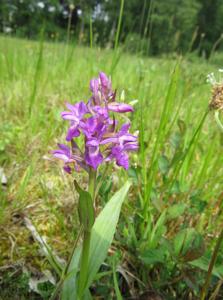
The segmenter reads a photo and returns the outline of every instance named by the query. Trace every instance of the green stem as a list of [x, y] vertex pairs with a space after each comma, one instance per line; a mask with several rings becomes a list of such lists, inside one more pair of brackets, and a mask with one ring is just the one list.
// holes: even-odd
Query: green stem
[[115, 42], [115, 50], [117, 50], [119, 41], [120, 34], [121, 28], [121, 24], [123, 15], [124, 1], [125, 0], [120, 0], [121, 4], [120, 7], [119, 16], [117, 29], [116, 33]]
[[55, 300], [57, 296], [61, 290], [61, 286], [63, 285], [64, 281], [69, 270], [69, 269], [72, 259], [75, 249], [76, 251], [77, 244], [81, 235], [81, 234], [83, 231], [83, 226], [81, 226], [80, 230], [74, 243], [73, 248], [69, 257], [69, 258], [68, 262], [64, 270], [62, 275], [61, 276], [60, 280], [57, 285], [52, 295], [51, 296], [50, 300]]
[[90, 169], [89, 175], [89, 179], [88, 192], [89, 192], [91, 196], [93, 201], [94, 201], [95, 192], [96, 184], [96, 171], [95, 171], [92, 169]]
[[78, 295], [81, 300], [87, 282], [88, 266], [89, 255], [90, 245], [91, 231], [84, 231], [83, 245], [82, 252], [81, 260], [80, 273], [78, 291]]
[[202, 289], [201, 294], [200, 300], [205, 300], [206, 295], [210, 282], [212, 273], [217, 257], [217, 255], [219, 251], [223, 238], [223, 228], [217, 240], [217, 242], [215, 246], [213, 254], [210, 262], [206, 279]]
[[[82, 253], [80, 267], [80, 273], [78, 291], [78, 296], [81, 300], [87, 283], [88, 267], [89, 257], [90, 244], [91, 236], [91, 231], [86, 230], [84, 231], [83, 244]], [[90, 169], [89, 176], [89, 180], [88, 191], [92, 197], [92, 201], [94, 201], [95, 192], [96, 180], [96, 173], [97, 172], [92, 169]]]
[[217, 109], [215, 112], [215, 119], [217, 124], [221, 130], [222, 132], [223, 130], [223, 125], [219, 117], [219, 112]]

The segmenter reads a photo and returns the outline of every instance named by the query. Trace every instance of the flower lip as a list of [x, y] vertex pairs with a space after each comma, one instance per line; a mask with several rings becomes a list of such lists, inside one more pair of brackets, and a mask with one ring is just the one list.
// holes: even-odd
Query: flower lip
[[85, 159], [86, 163], [95, 169], [102, 163], [103, 159], [103, 157], [100, 151], [99, 146], [86, 146], [85, 157]]

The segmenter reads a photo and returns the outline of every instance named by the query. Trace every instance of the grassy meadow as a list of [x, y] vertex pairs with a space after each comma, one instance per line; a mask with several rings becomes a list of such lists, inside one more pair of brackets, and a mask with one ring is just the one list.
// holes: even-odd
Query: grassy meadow
[[[181, 58], [149, 58], [124, 53], [120, 50], [107, 50], [55, 43], [37, 42], [0, 37], [0, 166], [4, 171], [8, 183], [0, 186], [0, 299], [49, 299], [53, 289], [53, 284], [46, 280], [38, 286], [38, 291], [34, 289], [30, 290], [28, 284], [50, 275], [58, 280], [28, 224], [28, 220], [34, 224], [38, 232], [61, 259], [67, 260], [79, 229], [77, 210], [77, 195], [73, 186], [73, 178], [65, 174], [59, 164], [52, 158], [50, 151], [56, 148], [58, 143], [64, 140], [67, 126], [61, 121], [60, 112], [64, 110], [65, 100], [72, 103], [89, 99], [89, 81], [101, 71], [112, 76], [113, 87], [119, 96], [124, 89], [126, 102], [138, 100], [134, 106], [135, 110], [131, 117], [134, 132], [139, 130], [140, 150], [131, 156], [131, 167], [127, 172], [115, 167], [105, 179], [100, 191], [102, 204], [109, 199], [111, 192], [118, 190], [128, 178], [132, 178], [133, 184], [126, 200], [123, 205], [115, 240], [92, 288], [92, 293], [96, 299], [200, 299], [200, 292], [206, 279], [208, 267], [222, 223], [223, 136], [214, 120], [213, 112], [208, 111], [208, 105], [211, 95], [211, 87], [206, 81], [207, 73], [214, 72], [220, 67], [203, 60], [192, 60]], [[222, 264], [223, 252], [221, 248], [211, 277], [207, 299], [223, 299], [223, 268]], [[87, 179], [77, 172], [76, 179], [85, 184]]]

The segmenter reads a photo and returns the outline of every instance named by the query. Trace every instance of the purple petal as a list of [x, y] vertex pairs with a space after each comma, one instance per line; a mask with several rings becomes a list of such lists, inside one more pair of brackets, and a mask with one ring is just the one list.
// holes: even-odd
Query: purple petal
[[80, 119], [84, 116], [84, 114], [88, 113], [88, 109], [85, 103], [81, 101], [73, 105], [69, 103], [66, 103], [67, 108], [71, 111], [70, 112], [66, 111], [62, 112], [61, 115], [63, 119], [68, 120], [73, 120], [77, 122], [78, 123]]
[[78, 116], [76, 116], [71, 112], [63, 111], [65, 112], [61, 112], [61, 117], [66, 120], [70, 120], [78, 122], [79, 121], [77, 117]]
[[137, 151], [139, 147], [138, 143], [137, 142], [131, 143], [132, 142], [128, 142], [124, 144], [124, 150], [127, 151]]
[[66, 103], [66, 107], [72, 112], [76, 112], [76, 110], [75, 106], [67, 102]]
[[78, 107], [78, 115], [82, 117], [84, 114], [88, 113], [88, 109], [85, 103], [81, 101], [80, 100]]
[[71, 174], [71, 169], [69, 165], [64, 165], [64, 168], [63, 166], [64, 171], [68, 173], [69, 174]]
[[125, 153], [121, 153], [120, 157], [116, 160], [117, 165], [120, 166], [122, 166], [126, 171], [129, 167], [129, 162], [128, 155]]
[[108, 118], [109, 114], [108, 113], [108, 109], [104, 107], [99, 106], [96, 106], [92, 107], [93, 111], [99, 114], [105, 118], [105, 119]]
[[119, 137], [119, 142], [122, 143], [131, 142], [135, 142], [137, 141], [137, 137], [131, 134], [124, 134], [126, 135], [121, 135], [123, 136]]
[[134, 110], [132, 106], [127, 104], [121, 103], [113, 102], [109, 104], [108, 105], [108, 110], [121, 113], [129, 112], [133, 112]]
[[116, 146], [112, 148], [111, 153], [111, 154], [115, 159], [118, 166], [122, 166], [123, 167], [127, 170], [129, 167], [129, 161], [127, 153], [125, 153], [121, 147], [117, 146]]
[[67, 155], [63, 153], [61, 152], [63, 151], [57, 150], [56, 150], [52, 152], [54, 157], [62, 160], [65, 162], [68, 162], [69, 161], [69, 157], [67, 157]]
[[58, 147], [65, 152], [67, 152], [69, 154], [70, 153], [70, 149], [69, 146], [59, 143], [58, 142]]
[[108, 78], [105, 73], [101, 72], [100, 71], [99, 76], [101, 83], [101, 85], [106, 88], [110, 88], [111, 87], [111, 83], [109, 79]]
[[80, 135], [80, 131], [78, 130], [76, 126], [71, 126], [68, 130], [66, 138], [67, 141], [71, 141], [74, 137], [78, 137]]
[[105, 145], [103, 144], [114, 143], [119, 143], [119, 139], [116, 137], [109, 137], [111, 138], [107, 138], [100, 142], [100, 144]]
[[100, 152], [99, 147], [86, 147], [85, 158], [86, 163], [95, 169], [102, 163], [103, 159], [103, 157], [101, 153]]
[[91, 139], [93, 140], [88, 140], [86, 143], [87, 146], [91, 146], [98, 147], [99, 146], [99, 142], [95, 139]]
[[71, 151], [69, 147], [63, 144], [58, 144], [58, 146], [60, 149], [52, 151], [53, 156], [64, 161], [65, 162], [69, 162], [71, 158], [70, 153], [71, 155]]
[[120, 131], [119, 130], [119, 135], [122, 135], [128, 133], [129, 129], [131, 125], [130, 123], [126, 123], [122, 125]]
[[99, 83], [98, 79], [93, 78], [90, 82], [90, 90], [93, 92], [97, 91], [99, 87]]

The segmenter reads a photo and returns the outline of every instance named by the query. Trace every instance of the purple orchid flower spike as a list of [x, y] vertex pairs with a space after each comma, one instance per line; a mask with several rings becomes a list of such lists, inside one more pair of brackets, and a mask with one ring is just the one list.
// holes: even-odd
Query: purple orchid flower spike
[[88, 109], [85, 103], [81, 101], [81, 102], [78, 103], [74, 105], [72, 105], [68, 103], [66, 104], [67, 108], [71, 111], [65, 111], [61, 113], [62, 118], [70, 121], [70, 125], [71, 125], [68, 131], [66, 138], [67, 141], [71, 141], [73, 137], [78, 137], [80, 134], [79, 126], [82, 119], [85, 114], [88, 113]]
[[[63, 144], [59, 144], [59, 149], [52, 152], [55, 157], [64, 161], [64, 168], [66, 172], [71, 173], [72, 165], [77, 171], [80, 167], [84, 169], [88, 172], [92, 169], [96, 170], [103, 162], [108, 161], [115, 160], [117, 165], [127, 169], [129, 168], [129, 152], [138, 150], [138, 137], [129, 133], [130, 123], [123, 124], [119, 130], [118, 127], [118, 122], [115, 117], [115, 113], [124, 113], [133, 111], [133, 106], [123, 103], [118, 103], [116, 100], [116, 92], [113, 91], [111, 81], [104, 72], [100, 72], [98, 78], [95, 78], [90, 81], [90, 88], [92, 95], [86, 105], [82, 100], [74, 105], [67, 103], [66, 105], [69, 111], [65, 111], [61, 113], [62, 119], [70, 121], [70, 126], [67, 133], [66, 140], [71, 143], [71, 148]], [[74, 140], [80, 136], [82, 136], [84, 141], [84, 151], [81, 151]]]

